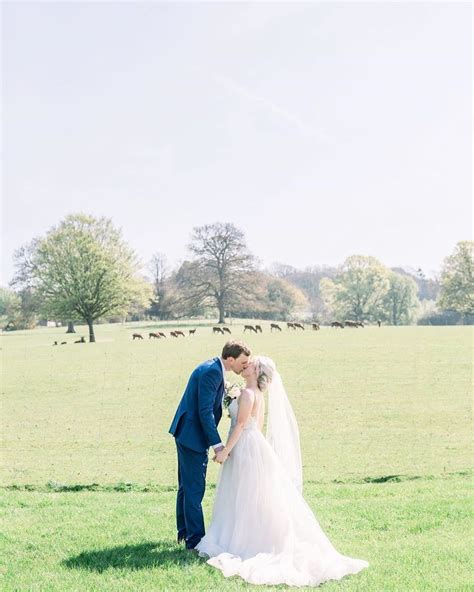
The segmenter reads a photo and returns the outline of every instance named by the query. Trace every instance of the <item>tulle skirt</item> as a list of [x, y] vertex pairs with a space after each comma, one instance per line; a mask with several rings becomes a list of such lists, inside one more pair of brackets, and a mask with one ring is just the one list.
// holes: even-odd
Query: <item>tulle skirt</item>
[[225, 577], [237, 575], [252, 584], [303, 586], [316, 586], [328, 580], [338, 580], [349, 574], [354, 574], [369, 566], [367, 561], [348, 557], [338, 553], [322, 530], [316, 518], [300, 492], [292, 483], [270, 445], [255, 424], [244, 430], [230, 456], [222, 466], [219, 475], [211, 523], [206, 534], [196, 548], [201, 556], [209, 558], [207, 563], [221, 570]]

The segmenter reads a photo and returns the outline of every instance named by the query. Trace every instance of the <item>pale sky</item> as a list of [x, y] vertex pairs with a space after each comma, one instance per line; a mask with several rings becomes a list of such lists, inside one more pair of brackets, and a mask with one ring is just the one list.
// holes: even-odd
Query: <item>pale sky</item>
[[421, 267], [427, 273], [436, 272], [459, 240], [471, 238], [472, 145], [471, 4], [451, 2], [280, 3], [3, 2], [2, 231], [2, 286], [12, 278], [12, 251], [33, 237], [42, 235], [68, 213], [79, 212], [110, 216], [145, 263], [157, 250], [166, 254], [173, 265], [187, 256], [186, 246], [193, 226], [220, 221], [233, 222], [245, 232], [250, 249], [267, 265], [277, 261], [300, 267], [321, 264], [338, 265], [351, 254], [376, 255], [385, 265]]

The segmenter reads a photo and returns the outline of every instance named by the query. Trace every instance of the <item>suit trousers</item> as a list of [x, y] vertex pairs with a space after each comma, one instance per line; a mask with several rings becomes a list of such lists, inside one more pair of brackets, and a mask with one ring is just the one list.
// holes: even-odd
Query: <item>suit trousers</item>
[[204, 536], [205, 530], [202, 503], [205, 491], [208, 460], [208, 450], [197, 452], [182, 445], [175, 440], [177, 448], [178, 464], [178, 488], [176, 510], [178, 540], [185, 539], [186, 548], [194, 548]]

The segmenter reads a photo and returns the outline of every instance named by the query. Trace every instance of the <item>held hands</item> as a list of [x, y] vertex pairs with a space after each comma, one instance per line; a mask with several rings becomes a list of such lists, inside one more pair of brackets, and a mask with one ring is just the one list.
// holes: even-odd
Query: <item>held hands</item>
[[222, 447], [216, 450], [215, 451], [215, 457], [214, 455], [213, 461], [219, 463], [219, 464], [223, 464], [228, 457], [229, 455], [228, 449], [226, 447]]

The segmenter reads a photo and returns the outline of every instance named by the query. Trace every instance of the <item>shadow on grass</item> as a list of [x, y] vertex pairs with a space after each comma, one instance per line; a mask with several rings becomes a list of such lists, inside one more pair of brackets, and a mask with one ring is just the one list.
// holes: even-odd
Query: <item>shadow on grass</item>
[[135, 545], [126, 545], [106, 548], [99, 550], [86, 551], [62, 561], [61, 565], [70, 569], [84, 569], [101, 573], [109, 569], [124, 569], [135, 570], [176, 565], [187, 566], [205, 561], [194, 552], [191, 552], [168, 541], [163, 540], [155, 542], [147, 542]]

